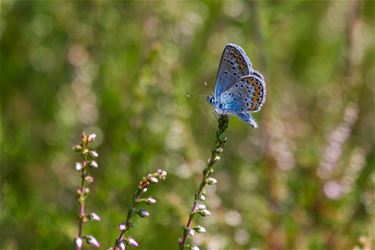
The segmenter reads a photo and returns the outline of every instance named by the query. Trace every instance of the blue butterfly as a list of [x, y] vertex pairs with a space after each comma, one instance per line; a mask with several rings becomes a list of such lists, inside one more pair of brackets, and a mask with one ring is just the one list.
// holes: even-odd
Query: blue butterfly
[[266, 95], [265, 80], [263, 75], [253, 69], [252, 64], [244, 51], [240, 46], [233, 44], [227, 44], [224, 49], [219, 66], [216, 82], [214, 95], [208, 97], [208, 102], [214, 106], [217, 113], [226, 115], [233, 114], [237, 115], [241, 119], [255, 128], [258, 127], [257, 123], [249, 112], [258, 112], [264, 104]]

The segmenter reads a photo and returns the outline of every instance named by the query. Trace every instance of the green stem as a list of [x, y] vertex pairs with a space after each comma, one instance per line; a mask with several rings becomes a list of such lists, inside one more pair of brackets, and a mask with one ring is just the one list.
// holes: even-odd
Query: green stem
[[182, 239], [179, 242], [179, 249], [184, 250], [189, 230], [192, 230], [191, 226], [201, 197], [204, 191], [204, 189], [207, 184], [208, 179], [214, 171], [213, 165], [219, 160], [220, 160], [220, 156], [223, 151], [223, 147], [227, 139], [225, 136], [225, 131], [228, 127], [229, 121], [229, 117], [226, 115], [220, 115], [218, 121], [218, 129], [216, 133], [216, 137], [213, 150], [209, 159], [206, 167], [203, 171], [203, 175], [202, 180], [199, 186], [198, 191], [195, 195], [195, 199], [192, 208], [190, 212], [188, 221], [185, 227], [184, 227]]
[[136, 208], [139, 203], [139, 199], [141, 196], [142, 192], [142, 188], [138, 188], [138, 189], [134, 195], [132, 201], [132, 203], [129, 208], [126, 220], [125, 221], [123, 224], [125, 225], [125, 229], [121, 231], [118, 237], [115, 241], [114, 247], [113, 248], [114, 250], [119, 249], [119, 245], [122, 240], [123, 240], [125, 232], [129, 230], [132, 226], [132, 224], [130, 221], [130, 220], [134, 214]]

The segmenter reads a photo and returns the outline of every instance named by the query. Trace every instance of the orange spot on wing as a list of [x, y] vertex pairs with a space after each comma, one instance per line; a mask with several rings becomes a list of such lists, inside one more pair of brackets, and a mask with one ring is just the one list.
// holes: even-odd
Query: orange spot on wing
[[257, 109], [257, 105], [254, 103], [253, 103], [249, 110], [256, 110]]

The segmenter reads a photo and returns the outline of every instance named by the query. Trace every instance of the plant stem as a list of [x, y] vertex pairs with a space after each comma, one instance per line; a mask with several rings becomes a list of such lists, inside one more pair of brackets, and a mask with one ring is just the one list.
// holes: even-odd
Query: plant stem
[[121, 231], [118, 237], [115, 242], [113, 249], [115, 250], [119, 249], [118, 247], [120, 242], [122, 241], [125, 233], [127, 231], [132, 227], [132, 223], [130, 221], [131, 218], [134, 214], [136, 207], [139, 203], [139, 200], [143, 191], [141, 187], [139, 187], [137, 191], [135, 193], [133, 197], [132, 202], [129, 208], [126, 220], [125, 221], [123, 224], [125, 225], [125, 229]]
[[[83, 220], [83, 219], [85, 212], [84, 213], [85, 203], [84, 193], [85, 183], [85, 179], [84, 177], [86, 173], [84, 167], [81, 171], [81, 179], [80, 194], [79, 201], [80, 205], [79, 214], [78, 233], [78, 236], [76, 237], [82, 238]], [[81, 250], [81, 247], [77, 246], [76, 250]]]
[[209, 159], [206, 167], [203, 171], [203, 176], [197, 192], [195, 195], [195, 199], [192, 208], [190, 212], [188, 221], [183, 231], [183, 236], [179, 243], [179, 248], [180, 250], [184, 249], [188, 234], [188, 231], [192, 229], [191, 226], [199, 204], [200, 198], [204, 193], [204, 189], [207, 184], [207, 180], [214, 171], [213, 166], [219, 159], [220, 161], [220, 156], [223, 151], [223, 147], [227, 139], [224, 133], [228, 126], [229, 122], [229, 117], [226, 115], [220, 115], [218, 121], [218, 129], [216, 133], [216, 137], [213, 150]]
[[[82, 160], [81, 178], [81, 182], [79, 190], [79, 196], [78, 200], [80, 205], [79, 212], [78, 233], [77, 238], [82, 238], [83, 224], [85, 223], [84, 219], [85, 215], [85, 200], [86, 196], [85, 191], [85, 187], [86, 183], [85, 178], [87, 174], [87, 171], [85, 167], [88, 162], [87, 158], [87, 154], [83, 153], [87, 147], [87, 137], [85, 133], [83, 131], [82, 136], [82, 145], [81, 143], [83, 150], [82, 150], [82, 154], [83, 162]], [[81, 250], [82, 246], [77, 245], [75, 250]]]

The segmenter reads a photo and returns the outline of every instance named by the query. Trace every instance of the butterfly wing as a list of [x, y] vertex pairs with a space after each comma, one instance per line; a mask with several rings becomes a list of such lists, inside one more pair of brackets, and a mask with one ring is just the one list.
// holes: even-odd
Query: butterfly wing
[[253, 71], [251, 62], [244, 51], [240, 46], [233, 44], [227, 44], [224, 49], [219, 66], [216, 82], [215, 89], [215, 97], [217, 98], [224, 92], [228, 90], [237, 82], [243, 77], [251, 74]]
[[265, 82], [263, 77], [259, 72], [254, 71], [252, 75], [243, 77], [238, 81], [229, 89], [221, 94], [219, 98], [223, 105], [223, 110], [232, 113], [238, 113], [250, 111], [251, 112], [258, 112], [261, 108], [265, 101]]

